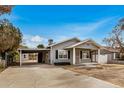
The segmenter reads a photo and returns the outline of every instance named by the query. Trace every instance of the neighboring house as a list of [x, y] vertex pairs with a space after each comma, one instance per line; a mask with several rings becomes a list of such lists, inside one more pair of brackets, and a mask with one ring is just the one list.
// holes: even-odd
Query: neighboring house
[[[106, 47], [104, 47], [100, 45], [91, 39], [87, 39], [82, 41], [77, 38], [72, 38], [55, 44], [53, 44], [46, 48], [38, 49], [19, 49], [20, 53], [20, 64], [21, 66], [24, 61], [24, 55], [28, 54], [29, 56], [29, 53], [33, 53], [37, 55], [35, 59], [37, 59], [34, 61], [37, 61], [39, 63], [50, 63], [48, 64], [62, 63], [64, 62], [69, 63], [73, 65], [84, 63], [94, 62], [99, 63], [107, 63], [112, 60], [116, 58], [116, 55], [117, 51], [110, 49], [109, 49]], [[29, 59], [30, 58], [26, 59], [29, 60]]]

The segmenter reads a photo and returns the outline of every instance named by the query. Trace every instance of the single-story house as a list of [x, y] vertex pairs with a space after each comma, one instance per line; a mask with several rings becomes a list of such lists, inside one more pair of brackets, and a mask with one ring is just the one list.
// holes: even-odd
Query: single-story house
[[30, 62], [46, 63], [50, 64], [61, 63], [65, 63], [63, 62], [69, 63], [73, 65], [84, 63], [92, 62], [101, 63], [99, 64], [107, 63], [112, 60], [116, 58], [116, 53], [119, 52], [114, 50], [116, 49], [110, 49], [106, 47], [104, 47], [97, 43], [93, 40], [91, 39], [87, 39], [82, 41], [77, 38], [70, 38], [72, 39], [65, 40], [61, 42], [53, 44], [45, 48], [38, 49], [26, 49], [22, 48], [18, 49], [20, 53], [20, 65], [21, 67], [22, 63], [26, 61]]

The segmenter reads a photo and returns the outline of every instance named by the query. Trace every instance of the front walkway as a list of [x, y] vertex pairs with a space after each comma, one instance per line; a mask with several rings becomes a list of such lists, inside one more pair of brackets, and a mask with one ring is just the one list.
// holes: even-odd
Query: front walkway
[[60, 67], [58, 67], [51, 65], [34, 65], [30, 66], [14, 67], [10, 67], [6, 69], [6, 70], [1, 73], [0, 74], [0, 87], [5, 87], [20, 88], [24, 87], [23, 88], [31, 87], [29, 88], [42, 87], [40, 88], [47, 87], [53, 87], [58, 88], [56, 87], [67, 88], [88, 88], [96, 88], [100, 87], [102, 88], [115, 87], [119, 87], [110, 83], [94, 78], [83, 75], [78, 74], [74, 72], [72, 72], [68, 70], [66, 70]]

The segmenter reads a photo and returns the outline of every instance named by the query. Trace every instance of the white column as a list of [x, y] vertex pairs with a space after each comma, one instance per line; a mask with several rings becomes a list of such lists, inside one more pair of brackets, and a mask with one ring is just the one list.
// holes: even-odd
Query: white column
[[22, 66], [22, 51], [20, 49], [20, 66]]
[[100, 49], [98, 49], [98, 63], [100, 63]]
[[54, 64], [52, 62], [53, 59], [52, 48], [51, 46], [50, 53], [50, 64]]
[[116, 59], [116, 54], [114, 53], [113, 55], [113, 59]]
[[75, 52], [75, 48], [73, 48], [73, 64], [74, 66], [76, 62], [75, 57], [76, 59]]

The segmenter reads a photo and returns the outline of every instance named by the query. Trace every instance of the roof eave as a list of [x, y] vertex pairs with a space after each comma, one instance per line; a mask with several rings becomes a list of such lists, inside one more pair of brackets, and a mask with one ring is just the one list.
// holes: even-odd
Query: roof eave
[[81, 41], [81, 40], [75, 37], [74, 38], [68, 39], [57, 43], [49, 46], [50, 47], [52, 47], [59, 44], [66, 42], [70, 40], [77, 39], [75, 40]]

